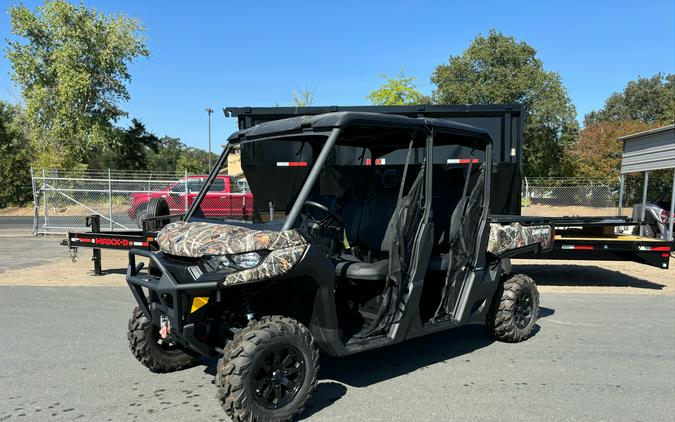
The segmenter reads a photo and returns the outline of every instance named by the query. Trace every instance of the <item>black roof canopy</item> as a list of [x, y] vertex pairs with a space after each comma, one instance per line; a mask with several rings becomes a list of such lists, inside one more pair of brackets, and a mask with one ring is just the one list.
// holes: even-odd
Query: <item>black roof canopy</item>
[[[409, 134], [402, 138], [395, 135], [418, 131], [422, 133], [432, 130], [436, 133], [436, 142], [442, 144], [460, 144], [482, 149], [488, 144], [493, 142], [487, 130], [460, 123], [442, 119], [424, 117], [415, 118], [394, 114], [367, 112], [342, 111], [312, 115], [304, 115], [261, 123], [252, 127], [235, 132], [228, 138], [228, 142], [237, 143], [249, 140], [304, 133], [321, 133], [337, 128], [347, 129], [352, 128], [364, 129], [368, 132], [372, 131], [371, 142], [377, 142], [387, 140], [391, 143], [407, 143], [410, 139]], [[351, 142], [358, 143], [356, 138]]]

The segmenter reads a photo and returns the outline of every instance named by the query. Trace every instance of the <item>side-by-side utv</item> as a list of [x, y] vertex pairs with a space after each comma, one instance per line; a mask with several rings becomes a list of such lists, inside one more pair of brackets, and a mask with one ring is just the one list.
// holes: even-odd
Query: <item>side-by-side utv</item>
[[[129, 323], [129, 346], [138, 360], [153, 371], [166, 372], [188, 367], [197, 355], [222, 355], [217, 368], [217, 397], [226, 413], [236, 421], [289, 420], [302, 410], [316, 384], [320, 350], [332, 356], [342, 356], [398, 343], [419, 336], [472, 323], [486, 323], [490, 333], [499, 340], [516, 343], [530, 337], [538, 316], [539, 298], [534, 281], [527, 276], [510, 274], [509, 257], [551, 249], [554, 233], [550, 223], [517, 216], [489, 215], [492, 162], [491, 138], [486, 131], [451, 121], [362, 112], [338, 112], [266, 122], [233, 134], [203, 188], [182, 220], [165, 225], [156, 238], [159, 252], [131, 249], [127, 281], [138, 303]], [[270, 212], [256, 212], [249, 223], [210, 217], [200, 208], [213, 180], [224, 170], [230, 152], [241, 147], [243, 167], [257, 203], [269, 203]], [[147, 270], [135, 257], [149, 258]], [[294, 178], [283, 177], [290, 167], [294, 169]], [[279, 204], [280, 191], [288, 198]]]

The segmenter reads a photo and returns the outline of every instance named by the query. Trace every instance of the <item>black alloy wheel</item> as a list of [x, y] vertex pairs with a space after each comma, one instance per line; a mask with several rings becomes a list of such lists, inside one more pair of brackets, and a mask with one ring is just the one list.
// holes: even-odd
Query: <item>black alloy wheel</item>
[[269, 351], [256, 362], [252, 371], [252, 390], [255, 391], [254, 398], [258, 403], [268, 409], [276, 409], [290, 403], [297, 395], [305, 377], [305, 361], [300, 351], [295, 347], [288, 345], [281, 345]]
[[525, 329], [530, 322], [532, 317], [532, 295], [530, 291], [524, 289], [519, 295], [516, 302], [515, 317], [515, 322], [516, 326], [520, 329]]

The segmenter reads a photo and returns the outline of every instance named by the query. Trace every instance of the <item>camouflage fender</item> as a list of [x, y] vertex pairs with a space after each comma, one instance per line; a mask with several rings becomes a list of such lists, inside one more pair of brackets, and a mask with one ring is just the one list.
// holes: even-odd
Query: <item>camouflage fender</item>
[[306, 244], [297, 246], [275, 250], [270, 253], [261, 264], [253, 268], [236, 272], [226, 276], [223, 285], [232, 285], [268, 279], [284, 274], [290, 270], [301, 258], [306, 248]]
[[549, 249], [552, 245], [552, 237], [551, 226], [547, 225], [524, 226], [519, 223], [512, 223], [508, 225], [504, 225], [497, 223], [490, 223], [490, 232], [488, 244], [488, 252], [499, 255], [509, 250], [515, 249], [535, 244], [541, 244], [542, 249]]
[[207, 255], [214, 255], [235, 254], [263, 250], [270, 251], [261, 263], [254, 268], [243, 270], [227, 275], [224, 280], [224, 285], [231, 285], [267, 279], [284, 274], [290, 270], [302, 257], [307, 246], [305, 239], [295, 230], [280, 231], [254, 230], [243, 227], [229, 225], [197, 222], [177, 222], [168, 225], [159, 233], [156, 239], [161, 251], [168, 254], [189, 257], [199, 257]]
[[165, 226], [158, 235], [156, 239], [161, 251], [168, 254], [187, 257], [199, 257], [207, 255], [237, 254], [264, 249], [272, 251], [280, 249], [308, 244], [296, 230], [277, 231], [263, 230], [255, 230], [238, 226], [200, 222], [176, 222]]

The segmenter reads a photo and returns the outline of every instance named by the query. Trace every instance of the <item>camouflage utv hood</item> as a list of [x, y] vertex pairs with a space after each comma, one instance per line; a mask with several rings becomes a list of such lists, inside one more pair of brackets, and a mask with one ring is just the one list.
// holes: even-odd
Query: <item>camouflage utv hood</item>
[[176, 222], [165, 226], [158, 235], [156, 239], [161, 251], [167, 254], [188, 257], [200, 257], [208, 255], [215, 255], [236, 254], [264, 250], [270, 251], [258, 266], [233, 273], [226, 276], [223, 284], [234, 284], [271, 278], [288, 272], [301, 258], [307, 246], [305, 239], [295, 230], [278, 231], [256, 230], [230, 225], [199, 222]]
[[543, 250], [551, 247], [552, 241], [551, 225], [524, 226], [519, 223], [512, 223], [509, 225], [504, 225], [496, 223], [491, 223], [488, 245], [488, 252], [498, 255], [506, 251], [540, 243]]

